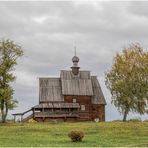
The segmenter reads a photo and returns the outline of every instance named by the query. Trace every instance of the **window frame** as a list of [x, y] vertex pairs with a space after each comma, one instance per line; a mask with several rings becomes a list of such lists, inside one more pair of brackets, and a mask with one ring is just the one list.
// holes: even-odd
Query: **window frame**
[[81, 111], [85, 111], [86, 109], [85, 105], [81, 105]]
[[77, 102], [76, 98], [73, 98], [73, 103], [76, 103]]

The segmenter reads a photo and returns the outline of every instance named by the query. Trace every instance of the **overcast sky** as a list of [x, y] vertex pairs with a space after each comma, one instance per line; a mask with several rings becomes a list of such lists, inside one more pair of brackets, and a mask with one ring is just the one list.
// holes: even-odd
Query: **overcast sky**
[[[33, 106], [38, 104], [38, 77], [52, 76], [59, 77], [60, 70], [65, 69], [70, 69], [72, 62], [71, 60], [74, 54], [74, 47], [76, 44], [77, 50], [77, 55], [80, 59], [79, 64], [82, 70], [90, 70], [93, 75], [97, 75], [105, 97], [107, 102], [106, 111], [106, 119], [109, 120], [122, 119], [122, 117], [111, 103], [111, 96], [104, 83], [104, 72], [111, 68], [113, 58], [117, 52], [121, 52], [123, 48], [133, 42], [139, 42], [146, 52], [148, 48], [148, 2], [94, 2], [75, 1], [77, 2], [58, 2], [54, 1], [42, 2], [4, 2], [0, 1], [0, 38], [9, 39], [14, 40], [17, 44], [21, 45], [24, 50], [24, 55], [18, 62], [15, 73], [17, 77], [17, 81], [13, 84], [15, 88], [15, 97], [19, 102], [18, 107], [14, 109], [11, 113], [21, 112], [25, 111]], [[129, 118], [136, 117], [140, 116], [135, 114], [130, 114]], [[141, 118], [147, 118], [146, 115]]]

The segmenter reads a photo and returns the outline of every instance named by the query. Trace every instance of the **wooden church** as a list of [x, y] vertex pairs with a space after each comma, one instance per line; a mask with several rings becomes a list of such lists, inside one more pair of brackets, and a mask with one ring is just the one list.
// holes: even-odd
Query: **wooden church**
[[60, 77], [54, 78], [49, 77], [47, 78], [39, 78], [39, 105], [37, 105], [32, 108], [33, 112], [33, 118], [38, 121], [49, 121], [55, 119], [65, 121], [83, 121], [94, 120], [105, 121], [105, 108], [106, 102], [100, 86], [96, 76], [91, 76], [91, 75], [90, 71], [81, 71], [79, 65], [78, 67], [79, 58], [75, 55], [72, 59], [73, 65], [70, 70], [61, 70], [60, 75]]
[[[73, 65], [70, 70], [61, 70], [60, 73], [60, 77], [54, 78], [50, 77], [44, 78], [39, 78], [39, 104], [35, 106], [31, 109], [33, 112], [31, 116], [35, 120], [41, 122], [49, 122], [54, 120], [61, 121], [95, 121], [93, 120], [100, 121], [105, 121], [105, 108], [106, 102], [99, 83], [97, 79], [97, 76], [91, 76], [91, 75], [90, 71], [86, 71], [82, 70], [81, 72], [79, 65], [78, 67], [79, 58], [75, 55], [72, 59]], [[21, 114], [24, 115], [25, 112]], [[18, 114], [13, 114], [16, 115]]]

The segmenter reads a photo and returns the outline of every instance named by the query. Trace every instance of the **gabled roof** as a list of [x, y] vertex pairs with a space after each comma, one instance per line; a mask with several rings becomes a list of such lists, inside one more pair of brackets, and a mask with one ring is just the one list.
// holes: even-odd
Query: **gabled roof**
[[96, 76], [92, 76], [90, 75], [90, 71], [79, 71], [79, 74], [75, 76], [76, 75], [73, 75], [71, 71], [62, 70], [60, 76], [60, 78], [39, 78], [39, 101], [40, 103], [49, 102], [64, 102], [64, 95], [77, 95], [77, 96], [81, 95], [86, 96], [91, 96], [92, 105], [93, 104], [106, 104], [106, 102], [102, 91], [100, 85]]
[[62, 92], [63, 95], [81, 95], [92, 96], [93, 94], [92, 84], [91, 82], [90, 71], [79, 71], [79, 74], [77, 75], [72, 75], [74, 74], [70, 71], [62, 70], [60, 76], [61, 76]]
[[42, 102], [55, 101], [53, 102], [64, 101], [64, 98], [62, 94], [62, 91], [60, 78], [39, 78], [39, 101]]
[[94, 96], [93, 95], [91, 102], [92, 100], [92, 104], [106, 104], [106, 102], [102, 91], [98, 80], [97, 77], [98, 76], [91, 76], [92, 83]]

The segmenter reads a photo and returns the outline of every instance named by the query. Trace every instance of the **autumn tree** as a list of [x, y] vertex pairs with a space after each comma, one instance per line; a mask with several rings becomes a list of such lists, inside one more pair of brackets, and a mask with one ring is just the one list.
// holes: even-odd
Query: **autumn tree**
[[142, 114], [146, 113], [146, 109], [148, 105], [148, 52], [145, 52], [141, 46], [137, 43], [133, 43], [128, 47], [123, 49], [122, 53], [121, 54], [117, 53], [114, 59], [113, 64], [110, 70], [105, 73], [106, 77], [106, 78], [105, 82], [107, 87], [110, 91], [112, 96], [112, 102], [118, 109], [123, 115], [123, 121], [126, 121], [127, 116], [129, 112], [135, 112], [141, 114]]
[[1, 40], [0, 43], [0, 107], [2, 122], [6, 122], [6, 118], [8, 113], [8, 110], [13, 109], [16, 105], [17, 101], [13, 99], [13, 96], [14, 90], [10, 84], [10, 83], [14, 81], [16, 77], [15, 77], [13, 73], [14, 69], [14, 67], [17, 63], [17, 59], [21, 56], [23, 55], [23, 51], [21, 47], [13, 42], [14, 41], [6, 40]]

